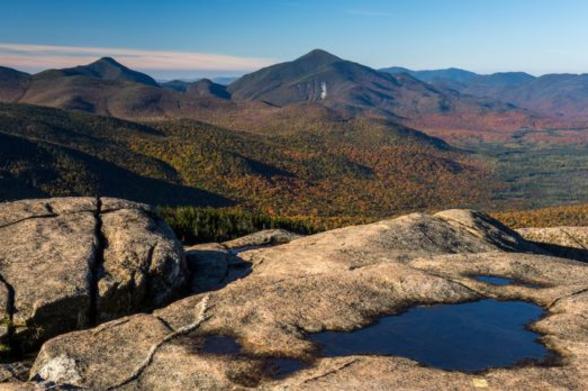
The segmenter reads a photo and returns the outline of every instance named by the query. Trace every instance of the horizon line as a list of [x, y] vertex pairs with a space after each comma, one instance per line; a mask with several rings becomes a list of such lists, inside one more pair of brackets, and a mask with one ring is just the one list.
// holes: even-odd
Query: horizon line
[[[224, 73], [231, 73], [224, 76], [238, 76], [268, 66], [283, 62], [272, 58], [238, 56], [212, 53], [179, 51], [97, 47], [32, 44], [0, 43], [0, 65], [32, 73], [40, 72], [47, 70], [73, 67], [92, 63], [104, 57], [110, 57], [127, 67], [138, 70], [152, 71], [156, 73], [167, 72]], [[461, 66], [415, 67], [396, 65], [380, 67], [370, 67], [377, 70], [396, 67], [418, 72], [446, 70], [453, 69], [471, 72], [480, 75], [490, 75], [502, 73], [524, 73], [537, 77], [552, 74], [560, 74], [581, 75], [586, 73], [558, 71], [554, 72], [539, 73], [517, 70], [500, 70], [492, 72], [486, 72], [474, 71]]]

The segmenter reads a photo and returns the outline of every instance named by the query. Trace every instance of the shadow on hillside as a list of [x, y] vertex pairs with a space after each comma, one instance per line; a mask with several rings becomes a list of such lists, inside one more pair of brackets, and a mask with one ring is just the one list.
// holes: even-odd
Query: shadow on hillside
[[29, 140], [10, 135], [0, 134], [0, 201], [8, 201], [26, 198], [36, 198], [56, 196], [93, 196], [97, 195], [116, 197], [156, 205], [176, 206], [181, 205], [222, 207], [234, 205], [234, 201], [208, 191], [175, 183], [170, 180], [164, 180], [143, 176], [110, 162], [77, 150], [58, 145]]
[[531, 243], [544, 250], [549, 254], [559, 257], [564, 258], [570, 259], [583, 262], [588, 262], [588, 250], [579, 248], [572, 247], [568, 247], [555, 244], [531, 241]]

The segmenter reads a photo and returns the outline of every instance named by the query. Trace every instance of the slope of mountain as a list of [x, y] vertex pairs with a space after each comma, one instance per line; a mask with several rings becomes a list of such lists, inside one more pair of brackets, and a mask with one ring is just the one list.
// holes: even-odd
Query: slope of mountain
[[479, 96], [491, 97], [498, 99], [503, 99], [502, 94], [512, 89], [518, 88], [534, 81], [535, 77], [524, 72], [501, 72], [488, 75], [479, 75], [465, 83], [464, 87], [460, 91], [464, 93]]
[[0, 165], [0, 179], [3, 199], [13, 199], [26, 194], [30, 196], [100, 193], [162, 204], [226, 204], [232, 200], [246, 206], [274, 213], [293, 215], [361, 215], [384, 216], [403, 210], [452, 205], [474, 205], [484, 201], [493, 187], [493, 180], [483, 163], [449, 147], [441, 141], [412, 130], [383, 123], [377, 126], [362, 120], [349, 121], [337, 126], [280, 134], [267, 133], [263, 135], [229, 130], [191, 120], [174, 120], [143, 125], [111, 118], [18, 104], [0, 104], [0, 132], [5, 150]]
[[158, 130], [149, 127], [115, 119], [71, 113], [53, 109], [24, 105], [0, 104], [0, 193], [0, 200], [53, 196], [86, 195], [99, 195], [123, 197], [143, 202], [154, 203], [224, 206], [233, 204], [228, 199], [197, 188], [182, 185], [180, 176], [173, 168], [164, 162], [132, 150], [128, 147], [130, 140], [152, 137], [159, 138], [163, 136]]
[[196, 97], [215, 97], [223, 99], [230, 99], [231, 97], [227, 90], [226, 86], [214, 82], [209, 79], [201, 79], [194, 82], [187, 82], [180, 80], [175, 80], [160, 84], [164, 88]]
[[529, 108], [538, 112], [547, 113], [570, 119], [588, 120], [588, 74], [550, 74], [535, 78], [529, 82], [514, 88], [495, 92], [497, 97], [506, 101], [510, 101], [520, 106]]
[[169, 90], [175, 91], [178, 92], [185, 92], [190, 84], [194, 83], [193, 82], [181, 80], [171, 80], [167, 81], [160, 81], [159, 84], [160, 86]]
[[466, 71], [454, 72], [447, 70], [415, 71], [399, 67], [391, 67], [380, 70], [392, 74], [406, 73], [416, 78], [440, 88], [451, 88], [463, 94], [493, 99], [518, 106], [546, 116], [566, 119], [572, 122], [579, 120], [588, 121], [588, 74], [548, 74], [538, 77], [533, 76], [524, 72], [503, 72], [486, 75], [481, 75]]
[[236, 80], [240, 78], [236, 76], [219, 76], [217, 77], [213, 77], [211, 80], [215, 83], [222, 85], [227, 86]]
[[505, 89], [517, 87], [535, 79], [533, 76], [523, 72], [505, 72], [483, 75], [457, 68], [453, 68], [433, 70], [425, 70], [417, 71], [399, 67], [380, 68], [380, 71], [391, 74], [395, 74], [406, 73], [420, 80], [434, 85], [438, 87], [444, 87], [454, 89], [460, 92], [476, 96], [497, 98], [499, 96], [498, 92], [490, 93], [489, 91], [496, 90], [502, 91]]
[[[454, 138], [460, 136], [486, 138], [501, 133], [507, 137], [522, 127], [532, 127], [543, 119], [525, 110], [488, 98], [479, 98], [461, 94], [455, 90], [432, 86], [405, 73], [391, 74], [377, 71], [365, 66], [344, 60], [320, 50], [315, 50], [294, 61], [271, 66], [245, 76], [228, 86], [228, 90], [236, 101], [261, 101], [281, 107], [304, 102], [315, 102], [351, 116], [362, 115], [390, 119], [425, 131], [433, 135]], [[458, 74], [467, 79], [465, 70], [447, 70], [449, 74]]]
[[[56, 70], [66, 76], [84, 76], [96, 78], [101, 80], [133, 82], [150, 86], [158, 86], [157, 82], [149, 76], [143, 73], [132, 70], [119, 63], [112, 58], [108, 57], [104, 57], [90, 64], [76, 67]], [[54, 69], [47, 72], [56, 72]]]
[[0, 66], [0, 101], [11, 101], [19, 99], [25, 92], [30, 80], [30, 75], [26, 73], [18, 71], [17, 70]]
[[456, 89], [472, 80], [478, 76], [476, 73], [456, 68], [451, 68], [435, 70], [426, 70], [416, 71], [401, 67], [390, 67], [386, 68], [380, 69], [381, 72], [392, 74], [397, 74], [406, 73], [422, 81], [439, 86]]

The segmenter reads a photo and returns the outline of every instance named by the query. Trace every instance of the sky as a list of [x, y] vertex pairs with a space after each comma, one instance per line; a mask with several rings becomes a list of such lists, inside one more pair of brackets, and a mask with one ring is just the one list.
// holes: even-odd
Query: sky
[[294, 59], [315, 48], [321, 48], [341, 57], [373, 67], [402, 66], [413, 69], [462, 68], [481, 73], [504, 71], [524, 71], [537, 75], [547, 73], [588, 73], [588, 1], [580, 0], [248, 0], [0, 0], [0, 64], [31, 72], [88, 63], [102, 56], [111, 56], [126, 65], [162, 79], [240, 75], [270, 64]]

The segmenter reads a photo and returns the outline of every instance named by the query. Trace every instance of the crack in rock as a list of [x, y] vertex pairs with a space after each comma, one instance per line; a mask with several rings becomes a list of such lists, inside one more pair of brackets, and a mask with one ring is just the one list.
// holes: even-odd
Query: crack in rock
[[356, 358], [354, 358], [340, 365], [335, 368], [332, 368], [324, 372], [314, 376], [307, 379], [302, 382], [303, 384], [312, 382], [338, 372], [341, 370], [346, 368], [354, 364], [360, 360]]
[[107, 388], [106, 391], [114, 390], [123, 386], [139, 378], [145, 369], [150, 365], [157, 350], [166, 343], [179, 336], [187, 334], [199, 327], [204, 322], [211, 317], [206, 315], [206, 313], [209, 308], [208, 303], [209, 297], [207, 294], [198, 304], [199, 310], [193, 322], [167, 335], [161, 340], [153, 345], [150, 349], [146, 357], [138, 367], [133, 372], [130, 376], [116, 384]]
[[15, 225], [19, 224], [26, 221], [37, 219], [54, 218], [59, 216], [58, 214], [54, 213], [49, 213], [45, 214], [26, 217], [18, 220], [13, 221], [9, 223], [2, 225], [0, 225], [0, 229], [6, 228]]
[[96, 249], [93, 261], [90, 267], [89, 279], [88, 286], [90, 303], [88, 310], [88, 321], [90, 326], [95, 326], [98, 318], [98, 305], [99, 287], [98, 289], [99, 275], [104, 263], [104, 252], [108, 244], [103, 232], [102, 227], [103, 224], [101, 216], [102, 210], [102, 202], [100, 197], [96, 197], [96, 203], [95, 218], [96, 220], [95, 229]]

